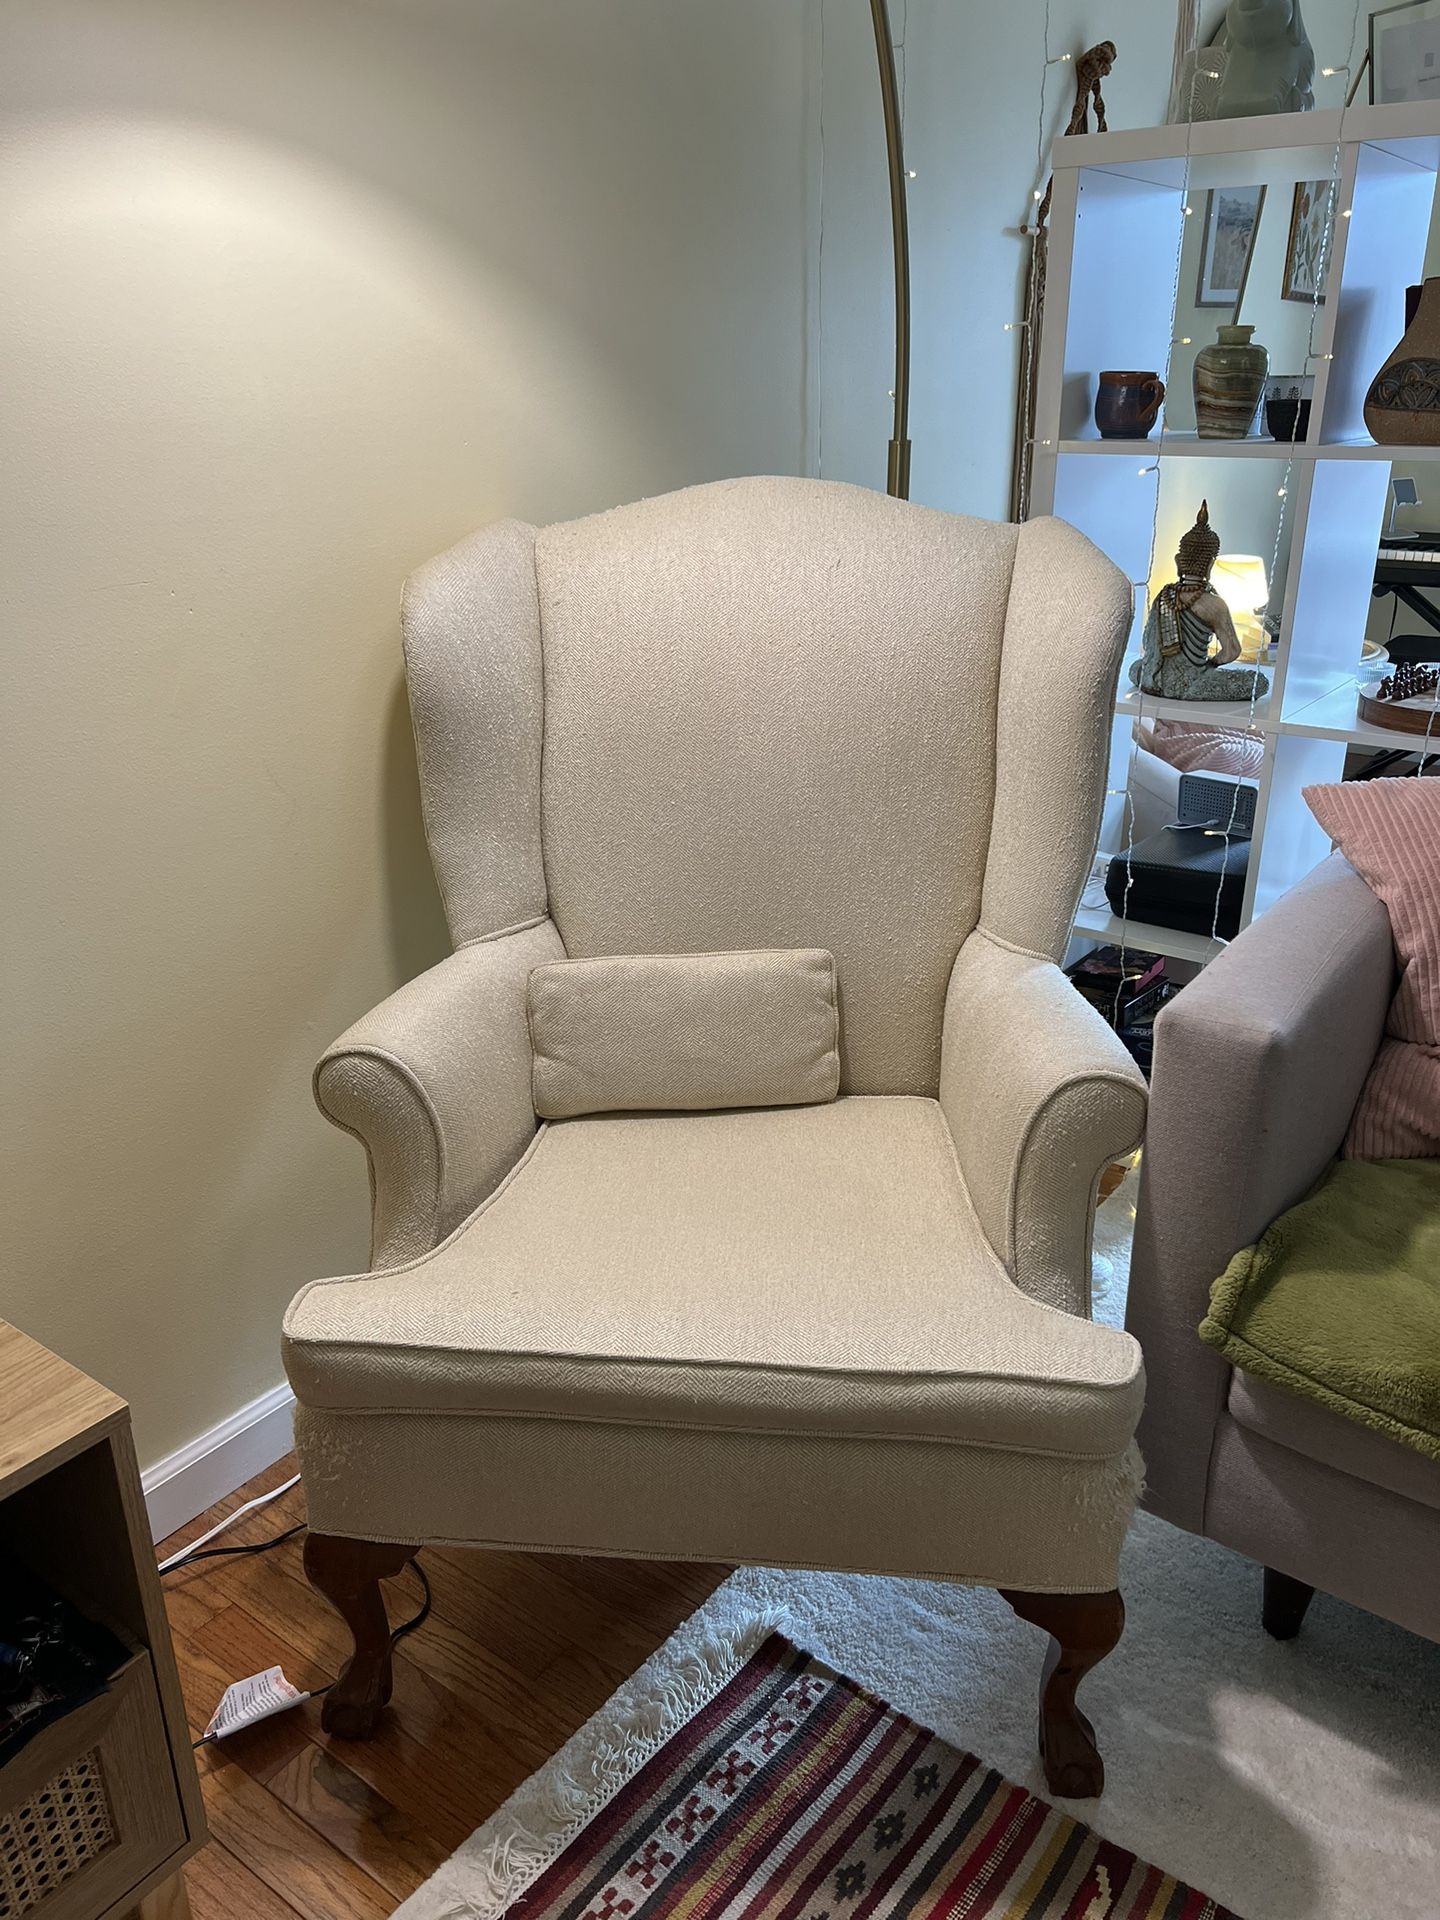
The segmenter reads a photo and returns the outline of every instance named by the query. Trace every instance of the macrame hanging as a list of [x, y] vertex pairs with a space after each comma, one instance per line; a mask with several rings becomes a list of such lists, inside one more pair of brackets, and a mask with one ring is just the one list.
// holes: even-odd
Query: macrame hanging
[[[1028, 518], [1031, 497], [1033, 462], [1032, 433], [1038, 386], [1039, 344], [1044, 308], [1048, 240], [1047, 223], [1053, 191], [1053, 175], [1048, 181], [1036, 213], [1020, 227], [1031, 246], [1021, 327], [1022, 342], [1021, 363], [1017, 392], [1010, 500], [1010, 520], [1021, 523]], [[1097, 132], [1109, 131], [1100, 85], [1112, 70], [1118, 51], [1108, 39], [1086, 50], [1075, 63], [1076, 97], [1065, 133], [1072, 136], [1089, 132], [1089, 109], [1093, 100]]]

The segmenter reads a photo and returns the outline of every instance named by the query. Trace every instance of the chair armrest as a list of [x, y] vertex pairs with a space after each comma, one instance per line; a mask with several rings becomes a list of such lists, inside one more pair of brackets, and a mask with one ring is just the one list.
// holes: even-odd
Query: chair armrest
[[1156, 1023], [1150, 1116], [1142, 1168], [1126, 1322], [1143, 1346], [1150, 1392], [1138, 1435], [1147, 1463], [1146, 1505], [1178, 1524], [1202, 1532], [1213, 1431], [1228, 1389], [1229, 1367], [1197, 1338], [1212, 1284], [1238, 1250], [1255, 1242], [1276, 1217], [1303, 1197], [1335, 1157], [1378, 1046], [1395, 973], [1387, 910], [1342, 858], [1334, 855], [1241, 933], [1162, 1013]]
[[955, 1142], [961, 1170], [981, 1225], [1018, 1287], [1047, 1304], [1088, 1318], [1090, 1310], [1090, 1270], [1095, 1194], [1103, 1167], [1135, 1147], [1144, 1128], [1146, 1097], [1144, 1078], [1114, 1033], [1052, 961], [1012, 949], [979, 928], [966, 940], [952, 970], [945, 1007], [939, 1098]]
[[371, 1267], [392, 1267], [437, 1245], [491, 1191], [522, 1152], [536, 1128], [531, 1091], [531, 1051], [525, 1013], [528, 976], [534, 966], [565, 956], [559, 934], [548, 919], [532, 927], [467, 945], [401, 988], [342, 1035], [321, 1058], [314, 1076], [315, 1098], [326, 1117], [361, 1140], [368, 1157], [372, 1200]]

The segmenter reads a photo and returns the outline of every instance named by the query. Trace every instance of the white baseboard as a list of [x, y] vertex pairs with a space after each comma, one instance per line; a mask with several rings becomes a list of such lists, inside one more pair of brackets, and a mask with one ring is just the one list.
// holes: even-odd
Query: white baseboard
[[143, 1471], [141, 1480], [153, 1537], [157, 1542], [203, 1512], [291, 1450], [294, 1395], [284, 1383], [263, 1394], [175, 1452]]

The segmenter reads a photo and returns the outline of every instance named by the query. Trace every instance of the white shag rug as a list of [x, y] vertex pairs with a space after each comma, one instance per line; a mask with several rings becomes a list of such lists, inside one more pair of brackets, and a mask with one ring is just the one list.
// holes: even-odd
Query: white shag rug
[[[1298, 1640], [1277, 1644], [1260, 1629], [1260, 1570], [1240, 1557], [1142, 1514], [1129, 1537], [1122, 1576], [1129, 1621], [1119, 1649], [1087, 1680], [1082, 1698], [1096, 1724], [1108, 1768], [1103, 1798], [1069, 1805], [1096, 1831], [1207, 1893], [1248, 1920], [1440, 1920], [1440, 1647], [1324, 1596], [1316, 1596]], [[399, 1920], [494, 1920], [573, 1833], [727, 1677], [771, 1627], [1019, 1783], [1047, 1797], [1035, 1750], [1036, 1691], [1043, 1640], [990, 1591], [866, 1576], [742, 1569], [399, 1910]], [[1096, 1318], [1123, 1318], [1134, 1178], [1099, 1210], [1095, 1254]]]

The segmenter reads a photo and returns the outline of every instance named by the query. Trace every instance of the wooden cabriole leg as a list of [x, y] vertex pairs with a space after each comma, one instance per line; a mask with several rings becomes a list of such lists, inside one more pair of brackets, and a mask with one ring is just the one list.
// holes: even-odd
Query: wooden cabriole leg
[[1069, 1799], [1100, 1795], [1104, 1785], [1104, 1769], [1090, 1722], [1076, 1704], [1076, 1691], [1081, 1680], [1115, 1648], [1123, 1631], [1125, 1615], [1121, 1593], [1045, 1594], [1002, 1589], [1002, 1596], [1019, 1616], [1052, 1636], [1042, 1673], [1039, 1721], [1039, 1747], [1050, 1792]]
[[372, 1542], [310, 1532], [304, 1542], [304, 1568], [310, 1584], [332, 1604], [352, 1633], [355, 1651], [324, 1698], [321, 1715], [322, 1729], [336, 1737], [363, 1739], [373, 1735], [393, 1689], [390, 1627], [379, 1582], [399, 1573], [418, 1550], [413, 1546]]
[[1315, 1591], [1314, 1587], [1275, 1569], [1265, 1567], [1263, 1578], [1262, 1625], [1270, 1636], [1279, 1640], [1288, 1640], [1297, 1636]]

